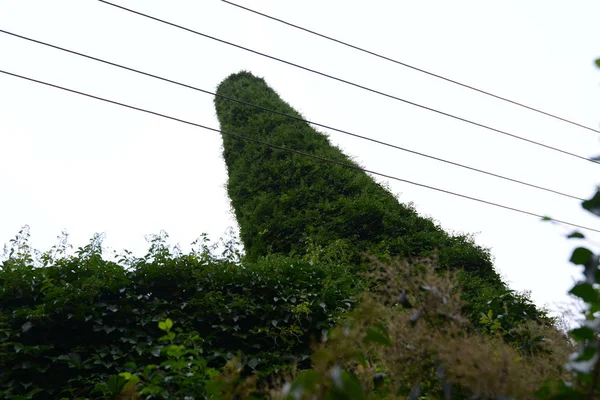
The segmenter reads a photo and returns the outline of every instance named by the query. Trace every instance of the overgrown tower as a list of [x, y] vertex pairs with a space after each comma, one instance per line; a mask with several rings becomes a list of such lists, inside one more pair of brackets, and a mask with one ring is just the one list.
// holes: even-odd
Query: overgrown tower
[[[421, 217], [412, 207], [400, 203], [393, 195], [362, 171], [328, 163], [225, 135], [223, 139], [225, 160], [229, 174], [228, 191], [240, 228], [241, 237], [248, 255], [252, 259], [272, 253], [281, 253], [287, 255], [304, 255], [310, 246], [325, 249], [334, 247], [345, 249], [357, 256], [364, 252], [379, 255], [388, 254], [393, 256], [410, 257], [429, 256], [437, 248], [441, 267], [462, 268], [501, 286], [501, 282], [493, 268], [488, 251], [476, 245], [467, 236], [450, 236], [429, 219]], [[258, 108], [218, 97], [214, 101], [222, 130], [244, 135], [259, 140], [348, 164], [357, 165], [328, 141], [326, 136], [306, 123]], [[300, 118], [300, 114], [284, 101], [263, 80], [247, 72], [240, 72], [230, 76], [220, 84], [216, 93]]]

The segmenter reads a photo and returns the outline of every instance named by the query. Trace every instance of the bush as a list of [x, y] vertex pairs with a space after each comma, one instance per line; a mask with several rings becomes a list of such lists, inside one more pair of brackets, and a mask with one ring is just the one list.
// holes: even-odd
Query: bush
[[373, 292], [365, 294], [357, 308], [328, 335], [327, 341], [318, 345], [312, 358], [313, 368], [298, 374], [295, 379], [274, 394], [274, 398], [315, 399], [405, 399], [431, 398], [458, 399], [468, 398], [491, 399], [511, 398], [536, 399], [535, 391], [550, 377], [557, 379], [569, 376], [562, 368], [573, 348], [564, 333], [549, 324], [540, 324], [532, 321], [512, 330], [511, 334], [521, 338], [523, 345], [517, 346], [507, 344], [503, 337], [505, 333], [500, 326], [494, 326], [492, 335], [476, 330], [464, 314], [460, 291], [460, 282], [456, 272], [440, 274], [435, 271], [435, 259], [385, 264], [375, 261], [371, 277], [377, 284]]
[[97, 236], [74, 255], [52, 259], [48, 253], [35, 262], [35, 254], [29, 250], [19, 256], [17, 251], [0, 265], [0, 393], [5, 397], [25, 394], [32, 389], [41, 390], [34, 398], [87, 397], [94, 386], [124, 370], [125, 363], [133, 362], [139, 365], [152, 364], [166, 346], [155, 339], [162, 335], [156, 323], [170, 317], [177, 322], [177, 330], [194, 336], [208, 367], [221, 368], [237, 354], [246, 374], [255, 371], [266, 376], [308, 359], [311, 340], [318, 340], [354, 302], [354, 296], [363, 290], [363, 284], [343, 265], [320, 263], [290, 257], [272, 256], [252, 262], [237, 263], [230, 258], [221, 258], [211, 255], [206, 248], [186, 254], [172, 255], [163, 235], [154, 237], [149, 254], [144, 257], [108, 261], [102, 253], [101, 237]]

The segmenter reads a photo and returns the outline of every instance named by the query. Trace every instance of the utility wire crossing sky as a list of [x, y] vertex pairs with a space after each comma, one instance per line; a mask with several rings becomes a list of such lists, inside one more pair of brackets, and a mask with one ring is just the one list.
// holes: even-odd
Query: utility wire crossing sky
[[[545, 218], [545, 216], [531, 212], [468, 196], [443, 189], [438, 188], [407, 180], [394, 176], [362, 168], [349, 164], [339, 162], [312, 154], [307, 153], [290, 148], [276, 145], [231, 132], [227, 132], [200, 124], [184, 120], [153, 111], [133, 106], [116, 101], [81, 92], [16, 74], [6, 71], [0, 70], [1, 73], [40, 84], [48, 86], [95, 99], [161, 117], [197, 127], [216, 132], [243, 140], [254, 142], [269, 147], [330, 163], [358, 170], [379, 176], [433, 190], [474, 201], [539, 218]], [[587, 230], [600, 233], [600, 230], [557, 219], [553, 219], [554, 222]]]
[[434, 77], [486, 95], [527, 109], [582, 128], [598, 133], [600, 133], [600, 130], [595, 129], [570, 120], [521, 103], [489, 92], [472, 86], [414, 66], [357, 46], [314, 31], [292, 23], [258, 11], [227, 0], [220, 0], [223, 2], [239, 8], [295, 28], [334, 42], [385, 60], [417, 71]]
[[0, 32], [39, 44], [80, 56], [133, 72], [144, 75], [170, 83], [205, 93], [211, 95], [260, 109], [265, 111], [283, 116], [335, 131], [399, 150], [415, 154], [424, 157], [481, 173], [509, 181], [577, 200], [582, 201], [587, 199], [537, 185], [472, 167], [408, 149], [392, 144], [374, 139], [366, 136], [353, 133], [326, 125], [287, 114], [283, 113], [226, 96], [220, 95], [216, 93], [152, 74], [105, 60], [75, 51], [57, 46], [0, 29]]
[[597, 164], [598, 162], [588, 157], [576, 154], [532, 140], [480, 123], [423, 105], [359, 84], [291, 62], [227, 41], [218, 38], [156, 17], [103, 0], [97, 0], [100, 2], [161, 23], [175, 27], [194, 34], [256, 54], [309, 72], [331, 79], [395, 100], [432, 112], [467, 123], [523, 141], [577, 158]]

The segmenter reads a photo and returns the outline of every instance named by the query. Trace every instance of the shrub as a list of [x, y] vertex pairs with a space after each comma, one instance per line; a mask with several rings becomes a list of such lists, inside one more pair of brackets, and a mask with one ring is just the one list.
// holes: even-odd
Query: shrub
[[46, 267], [37, 266], [32, 252], [16, 257], [17, 251], [0, 265], [0, 395], [25, 395], [30, 389], [41, 390], [34, 398], [86, 397], [93, 387], [125, 369], [125, 363], [133, 362], [139, 365], [151, 365], [166, 346], [156, 339], [161, 336], [157, 324], [168, 317], [177, 322], [177, 329], [198, 338], [195, 342], [209, 368], [221, 368], [237, 354], [245, 373], [256, 371], [266, 376], [308, 359], [311, 340], [318, 340], [354, 302], [354, 298], [365, 286], [345, 266], [332, 263], [317, 263], [292, 257], [272, 256], [252, 262], [235, 263], [232, 259], [213, 256], [206, 249], [186, 254], [173, 255], [162, 236], [153, 237], [149, 254], [144, 257], [108, 261], [102, 253], [101, 237], [97, 236], [74, 255], [50, 259], [46, 257]]
[[370, 275], [377, 283], [374, 292], [365, 293], [359, 306], [328, 335], [327, 341], [318, 345], [313, 356], [313, 368], [298, 374], [295, 379], [274, 394], [274, 398], [317, 399], [367, 399], [470, 398], [493, 399], [507, 398], [534, 399], [536, 389], [544, 383], [547, 377], [560, 378], [569, 376], [562, 368], [573, 348], [563, 332], [548, 324], [539, 325], [534, 320], [515, 329], [513, 334], [527, 339], [528, 346], [514, 346], [505, 342], [500, 326], [492, 335], [476, 330], [463, 313], [460, 284], [456, 271], [440, 274], [434, 271], [435, 259], [385, 264], [374, 261], [376, 267]]

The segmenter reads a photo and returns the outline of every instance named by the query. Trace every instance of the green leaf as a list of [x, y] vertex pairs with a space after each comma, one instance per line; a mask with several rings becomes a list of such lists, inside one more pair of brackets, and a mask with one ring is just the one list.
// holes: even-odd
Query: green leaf
[[21, 368], [24, 369], [30, 369], [36, 366], [35, 365], [33, 362], [26, 360], [28, 361], [23, 361], [21, 364]]
[[107, 382], [107, 386], [110, 392], [113, 396], [119, 394], [122, 388], [126, 381], [126, 379], [121, 376], [113, 375], [111, 376], [110, 376]]
[[584, 301], [588, 303], [592, 303], [598, 300], [598, 294], [597, 292], [590, 283], [579, 283], [572, 288], [569, 293], [580, 298]]
[[176, 336], [177, 335], [173, 332], [167, 332], [167, 334], [163, 336], [158, 339], [160, 341], [173, 341]]
[[600, 59], [596, 59], [595, 62], [596, 66], [600, 68]]
[[576, 361], [588, 361], [593, 359], [597, 352], [597, 349], [594, 347], [586, 346], [583, 350], [583, 351], [576, 359]]
[[583, 234], [577, 231], [575, 231], [573, 232], [566, 237], [569, 238], [578, 238], [583, 239], [586, 237]]
[[388, 335], [378, 329], [371, 327], [367, 328], [365, 337], [362, 339], [367, 342], [372, 341], [381, 344], [385, 346], [391, 346], [392, 342]]
[[482, 312], [480, 314], [481, 316], [479, 320], [480, 323], [482, 324], [486, 324], [490, 322], [490, 320], [487, 315]]
[[127, 380], [129, 380], [133, 375], [131, 373], [127, 372], [123, 372], [118, 374], [120, 376], [121, 376]]
[[168, 318], [164, 321], [159, 321], [158, 325], [159, 329], [160, 329], [164, 331], [169, 332], [173, 325], [173, 323], [171, 319]]
[[170, 345], [165, 348], [166, 350], [167, 355], [174, 357], [179, 357], [183, 354], [184, 350], [183, 346], [177, 345]]
[[136, 375], [132, 375], [130, 374], [129, 378], [125, 378], [127, 379], [127, 383], [122, 387], [121, 391], [123, 392], [127, 392], [133, 390], [135, 386], [136, 385], [140, 382], [140, 378]]
[[577, 328], [570, 331], [571, 336], [578, 341], [593, 340], [595, 336], [595, 334], [594, 330], [588, 327], [579, 327], [581, 328]]
[[151, 350], [151, 354], [155, 356], [155, 357], [159, 357], [161, 353], [161, 348], [153, 348], [155, 349]]
[[593, 197], [589, 200], [587, 200], [582, 202], [582, 207], [588, 211], [596, 215], [600, 216], [600, 191], [597, 191]]
[[584, 265], [590, 260], [593, 255], [593, 254], [589, 249], [581, 247], [579, 247], [574, 250], [571, 257], [570, 262], [576, 265]]
[[67, 354], [59, 355], [57, 359], [63, 361], [67, 361], [70, 367], [76, 366], [81, 364], [81, 356], [78, 354], [73, 352]]
[[159, 365], [168, 369], [177, 370], [178, 368], [178, 361], [171, 359], [164, 361]]

